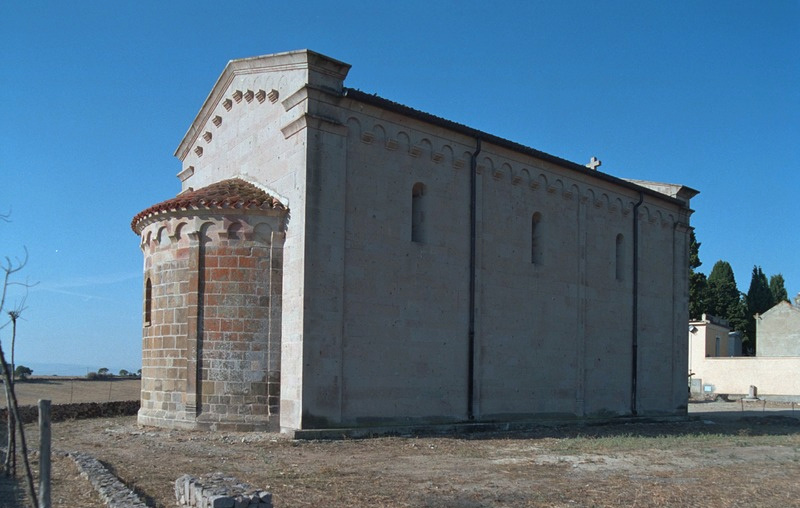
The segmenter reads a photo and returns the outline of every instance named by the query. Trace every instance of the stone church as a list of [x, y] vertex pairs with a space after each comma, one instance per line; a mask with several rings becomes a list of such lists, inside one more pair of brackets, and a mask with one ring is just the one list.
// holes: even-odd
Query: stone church
[[685, 415], [687, 404], [688, 241], [691, 187], [626, 180], [598, 171], [596, 160], [587, 167], [343, 85], [350, 65], [307, 50], [229, 61], [179, 146], [181, 188], [177, 196], [143, 210], [131, 221], [144, 255], [142, 400], [139, 423], [165, 427], [284, 431], [442, 424]]

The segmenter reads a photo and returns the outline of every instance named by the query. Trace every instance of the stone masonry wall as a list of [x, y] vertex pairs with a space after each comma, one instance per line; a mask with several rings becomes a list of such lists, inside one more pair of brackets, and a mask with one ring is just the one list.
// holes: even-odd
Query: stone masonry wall
[[[139, 401], [112, 401], [99, 403], [95, 402], [85, 403], [55, 404], [51, 405], [51, 421], [56, 422], [77, 419], [86, 419], [135, 415], [140, 407]], [[38, 406], [33, 405], [19, 406], [20, 419], [26, 424], [37, 422], [39, 413]], [[8, 408], [0, 408], [0, 422], [7, 422]]]
[[142, 390], [142, 408], [139, 414], [139, 423], [171, 427], [252, 430], [265, 428], [279, 407], [280, 351], [280, 321], [283, 235], [277, 214], [260, 215], [189, 213], [176, 212], [150, 224], [142, 232], [145, 267]]
[[266, 224], [258, 225], [252, 233], [244, 233], [238, 224], [233, 224], [225, 231], [220, 231], [216, 240], [213, 233], [208, 237], [204, 250], [204, 275], [201, 385], [199, 394], [201, 419], [221, 423], [266, 423], [270, 414], [277, 414], [279, 405], [280, 355], [280, 245], [272, 245], [272, 232]]
[[[142, 249], [145, 253], [145, 288], [142, 356], [143, 355], [141, 403], [141, 413], [154, 418], [163, 418], [167, 415], [179, 415], [185, 420], [185, 397], [187, 377], [187, 352], [186, 337], [188, 332], [187, 313], [190, 244], [185, 224], [166, 221], [151, 226], [143, 235]], [[146, 294], [149, 280], [150, 294]]]

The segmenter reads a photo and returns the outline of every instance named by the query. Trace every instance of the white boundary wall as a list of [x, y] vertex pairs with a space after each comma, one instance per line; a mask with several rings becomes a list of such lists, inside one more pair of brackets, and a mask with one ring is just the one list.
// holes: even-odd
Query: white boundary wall
[[694, 374], [693, 379], [700, 379], [703, 386], [710, 385], [713, 393], [738, 395], [747, 394], [751, 385], [757, 387], [759, 397], [767, 397], [774, 396], [800, 398], [800, 357], [708, 357], [694, 359], [692, 367]]

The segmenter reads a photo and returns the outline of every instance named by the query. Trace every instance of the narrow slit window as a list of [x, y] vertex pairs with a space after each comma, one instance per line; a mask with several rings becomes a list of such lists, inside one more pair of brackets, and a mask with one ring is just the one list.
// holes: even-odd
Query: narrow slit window
[[624, 279], [624, 238], [622, 234], [618, 234], [616, 237], [615, 256], [615, 276], [616, 280], [620, 281]]
[[535, 265], [540, 265], [542, 262], [543, 254], [542, 256], [543, 246], [542, 231], [543, 227], [541, 223], [541, 214], [537, 212], [533, 214], [531, 221], [531, 263]]
[[152, 283], [150, 278], [148, 277], [145, 284], [144, 318], [144, 322], [145, 326], [149, 326], [151, 324], [152, 306]]
[[426, 226], [425, 222], [426, 210], [426, 191], [424, 183], [416, 182], [412, 188], [412, 204], [411, 211], [412, 233], [412, 242], [423, 243], [426, 241]]

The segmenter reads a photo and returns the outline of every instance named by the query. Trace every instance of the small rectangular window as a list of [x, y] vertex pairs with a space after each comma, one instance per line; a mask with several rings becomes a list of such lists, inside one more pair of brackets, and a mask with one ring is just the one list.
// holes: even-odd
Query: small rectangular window
[[413, 185], [412, 190], [411, 224], [412, 228], [411, 235], [412, 242], [423, 243], [426, 241], [426, 226], [425, 221], [426, 209], [425, 184], [418, 182]]
[[533, 214], [531, 221], [531, 264], [538, 265], [542, 264], [543, 253], [542, 255], [543, 247], [541, 215], [539, 212]]
[[151, 326], [152, 304], [152, 283], [150, 278], [148, 277], [145, 284], [144, 313], [144, 326]]

